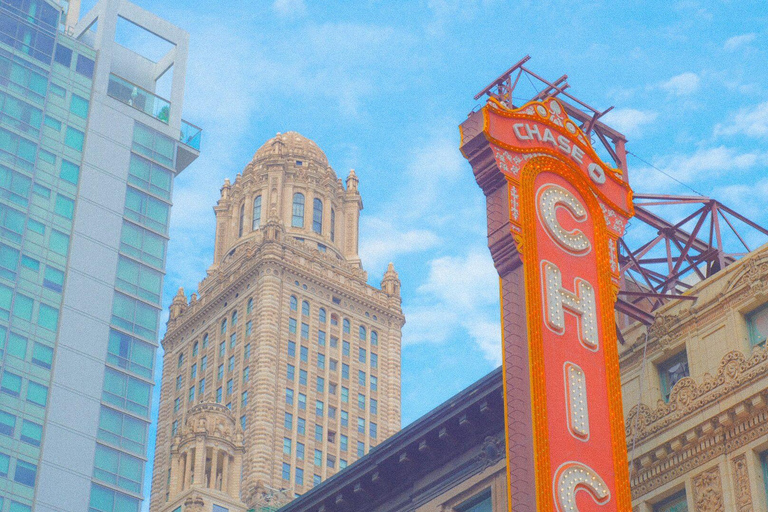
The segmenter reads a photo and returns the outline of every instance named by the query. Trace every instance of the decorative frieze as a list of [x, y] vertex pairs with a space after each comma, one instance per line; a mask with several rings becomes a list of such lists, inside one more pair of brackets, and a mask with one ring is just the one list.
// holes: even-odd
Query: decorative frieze
[[719, 466], [714, 467], [699, 474], [693, 478], [693, 486], [695, 509], [696, 512], [724, 512], [724, 507], [723, 494]]

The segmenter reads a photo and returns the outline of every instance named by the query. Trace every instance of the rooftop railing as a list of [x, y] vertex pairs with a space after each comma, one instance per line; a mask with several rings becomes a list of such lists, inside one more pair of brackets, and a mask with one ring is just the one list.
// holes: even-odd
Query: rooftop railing
[[159, 120], [164, 123], [168, 124], [170, 111], [170, 102], [141, 87], [126, 80], [114, 74], [110, 74], [108, 88], [108, 95], [113, 98], [118, 100]]
[[200, 152], [201, 136], [202, 129], [182, 119], [181, 124], [180, 138], [179, 139], [182, 143]]

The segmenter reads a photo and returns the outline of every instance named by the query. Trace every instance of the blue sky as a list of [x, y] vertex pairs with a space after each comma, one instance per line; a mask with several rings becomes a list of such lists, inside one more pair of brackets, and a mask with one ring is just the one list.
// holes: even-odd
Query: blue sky
[[[278, 132], [295, 130], [316, 141], [342, 178], [353, 167], [358, 175], [365, 208], [361, 220], [361, 255], [371, 284], [378, 285], [389, 260], [394, 262], [402, 280], [403, 306], [407, 321], [403, 334], [403, 425], [409, 423], [500, 364], [497, 278], [486, 249], [484, 199], [458, 149], [458, 125], [477, 104], [471, 97], [526, 53], [532, 56], [529, 67], [552, 81], [567, 72], [572, 92], [597, 108], [617, 107], [605, 120], [628, 136], [628, 150], [687, 184], [768, 225], [763, 199], [768, 191], [768, 109], [767, 9], [763, 1], [648, 1], [610, 2], [457, 0], [321, 2], [298, 0], [187, 2], [133, 0], [191, 33], [184, 118], [204, 128], [202, 156], [176, 180], [164, 302], [166, 306], [179, 286], [192, 293], [212, 260], [215, 203], [224, 177], [235, 178], [259, 146]], [[630, 156], [630, 180], [637, 192], [691, 193], [687, 189]], [[536, 93], [531, 84], [522, 81], [517, 94], [527, 98]]]

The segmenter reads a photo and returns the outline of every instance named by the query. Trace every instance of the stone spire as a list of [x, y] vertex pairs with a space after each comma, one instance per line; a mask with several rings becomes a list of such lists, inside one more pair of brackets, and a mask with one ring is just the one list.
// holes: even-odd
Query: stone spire
[[400, 295], [400, 282], [398, 274], [395, 270], [392, 262], [390, 262], [381, 282], [381, 288], [387, 295], [399, 297]]
[[347, 190], [348, 193], [353, 192], [351, 193], [356, 193], [358, 190], [359, 179], [358, 179], [354, 170], [355, 169], [351, 169], [348, 176], [346, 180]]
[[180, 287], [170, 306], [169, 319], [169, 323], [173, 321], [182, 314], [183, 314], [187, 306], [187, 302], [183, 287]]

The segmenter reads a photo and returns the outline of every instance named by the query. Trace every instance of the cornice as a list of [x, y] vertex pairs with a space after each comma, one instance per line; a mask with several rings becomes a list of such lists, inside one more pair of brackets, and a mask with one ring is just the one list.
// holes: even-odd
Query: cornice
[[[238, 290], [269, 266], [279, 269], [280, 274], [287, 272], [316, 285], [329, 289], [334, 295], [352, 302], [361, 303], [366, 308], [381, 317], [380, 324], [385, 325], [389, 322], [394, 322], [401, 327], [405, 321], [399, 303], [394, 309], [390, 297], [361, 279], [360, 273], [352, 273], [324, 259], [307, 252], [300, 242], [291, 240], [279, 242], [269, 241], [256, 245], [246, 246], [244, 250], [224, 268], [220, 267], [207, 277], [200, 285], [200, 295], [197, 300], [189, 303], [181, 315], [168, 323], [168, 328], [161, 342], [166, 351], [172, 351], [191, 326], [204, 319], [208, 319], [212, 312], [218, 312], [234, 290]], [[357, 293], [349, 291], [349, 284], [340, 282], [339, 274], [355, 285]], [[329, 278], [327, 274], [317, 275], [318, 270], [315, 265], [322, 266], [321, 272], [331, 270], [334, 278]], [[299, 249], [304, 249], [304, 254], [299, 253]], [[367, 290], [372, 291], [371, 295], [367, 295]]]
[[682, 378], [672, 389], [668, 403], [658, 399], [656, 408], [652, 409], [646, 404], [635, 405], [630, 411], [625, 421], [627, 442], [630, 447], [634, 444], [649, 442], [676, 426], [713, 406], [721, 404], [724, 399], [744, 389], [758, 380], [768, 376], [768, 348], [756, 347], [748, 360], [740, 351], [732, 351], [725, 355], [721, 361], [715, 376], [706, 373], [699, 384], [691, 377]]

